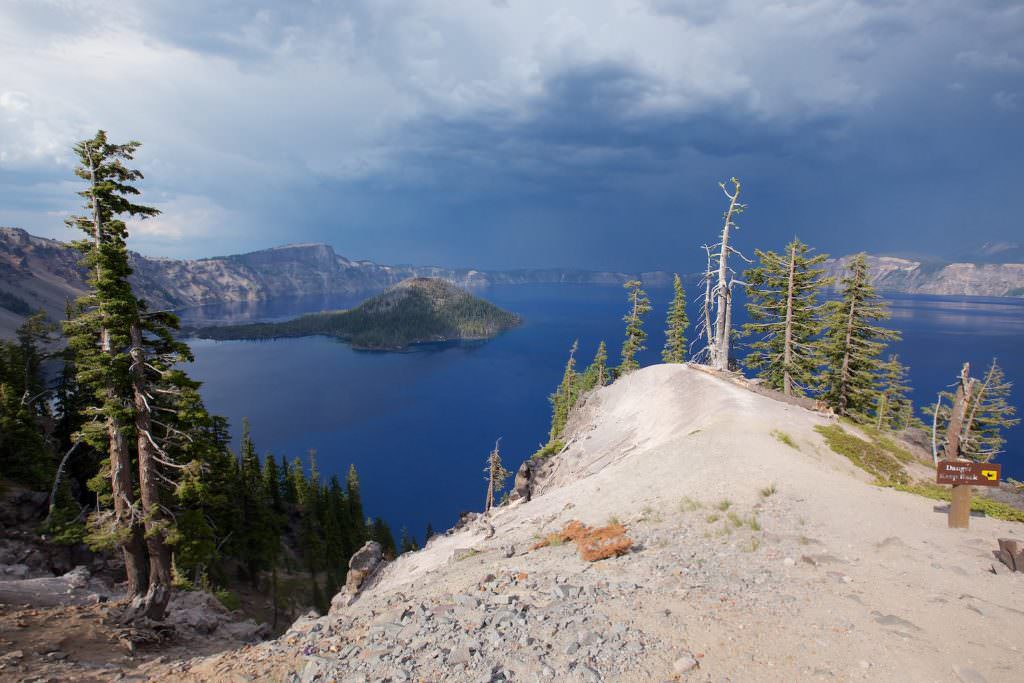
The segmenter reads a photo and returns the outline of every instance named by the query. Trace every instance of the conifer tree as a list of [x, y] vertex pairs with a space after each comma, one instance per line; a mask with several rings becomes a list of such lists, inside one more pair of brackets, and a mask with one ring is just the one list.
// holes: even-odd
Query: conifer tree
[[495, 443], [494, 449], [490, 453], [488, 459], [488, 464], [485, 470], [488, 484], [485, 505], [485, 512], [489, 511], [495, 504], [495, 499], [504, 487], [507, 480], [511, 473], [502, 464], [500, 453], [500, 437]]
[[[169, 577], [170, 569], [159, 564], [163, 557], [163, 533], [158, 530], [147, 544], [141, 531], [144, 512], [137, 503], [132, 454], [126, 435], [136, 416], [127, 397], [132, 394], [130, 370], [134, 361], [128, 352], [137, 346], [134, 332], [139, 326], [139, 307], [127, 279], [130, 272], [126, 248], [127, 228], [121, 216], [149, 217], [158, 214], [157, 209], [133, 203], [132, 197], [140, 193], [134, 184], [143, 174], [126, 166], [140, 145], [135, 141], [120, 145], [108, 142], [105, 132], [99, 131], [94, 138], [78, 143], [74, 149], [80, 165], [74, 172], [89, 184], [80, 194], [86, 201], [87, 215], [70, 217], [68, 226], [82, 231], [88, 238], [73, 245], [84, 253], [83, 262], [89, 270], [89, 294], [79, 299], [79, 315], [65, 325], [65, 332], [76, 355], [79, 384], [89, 388], [96, 403], [90, 414], [97, 419], [84, 422], [82, 437], [92, 446], [108, 454], [106, 468], [114, 512], [111, 518], [93, 517], [94, 540], [122, 548], [128, 579], [128, 598], [133, 601], [147, 590], [146, 544], [157, 548], [157, 582]], [[156, 509], [151, 523], [162, 521]], [[143, 491], [152, 492], [152, 486], [142, 486]]]
[[394, 559], [397, 554], [397, 547], [393, 536], [387, 523], [380, 517], [375, 517], [369, 525], [370, 531], [370, 538], [380, 543], [385, 557], [389, 559]]
[[568, 419], [569, 414], [579, 395], [579, 379], [575, 369], [575, 354], [578, 349], [578, 339], [572, 344], [562, 379], [556, 392], [549, 397], [552, 408], [552, 421], [549, 436], [549, 443], [557, 442]]
[[40, 421], [48, 416], [46, 392], [40, 391], [43, 385], [39, 350], [35, 338], [26, 331], [27, 322], [18, 330], [19, 344], [0, 340], [0, 477], [15, 480], [34, 487], [44, 488], [53, 476], [53, 455], [46, 443]]
[[284, 512], [284, 502], [281, 494], [280, 483], [280, 476], [278, 470], [277, 463], [273, 454], [268, 453], [263, 462], [262, 481], [265, 496], [275, 514], [280, 515]]
[[348, 516], [351, 521], [351, 527], [349, 531], [350, 539], [350, 547], [357, 550], [367, 538], [367, 530], [362, 503], [360, 481], [354, 464], [351, 464], [346, 477], [346, 498], [348, 506]]
[[661, 356], [664, 363], [684, 363], [686, 353], [686, 332], [689, 322], [686, 310], [686, 297], [680, 276], [675, 273], [674, 278], [674, 295], [668, 311], [665, 334], [667, 339]]
[[909, 369], [901, 363], [897, 355], [891, 354], [883, 365], [879, 379], [877, 407], [875, 411], [876, 423], [876, 428], [888, 430], [900, 430], [909, 427], [914, 421], [912, 400], [908, 397], [912, 389], [909, 383]]
[[898, 333], [873, 323], [890, 318], [887, 307], [870, 282], [865, 254], [859, 254], [850, 261], [847, 273], [841, 280], [841, 299], [827, 303], [826, 333], [822, 343], [822, 354], [825, 365], [820, 381], [823, 399], [838, 415], [863, 420], [869, 418], [877, 403], [876, 379], [884, 364], [879, 357], [888, 342], [900, 339]]
[[751, 321], [744, 326], [742, 334], [755, 340], [749, 345], [752, 350], [743, 361], [768, 386], [787, 395], [804, 395], [813, 382], [815, 372], [820, 364], [818, 337], [822, 330], [821, 313], [818, 296], [822, 288], [831, 284], [831, 279], [823, 277], [825, 270], [819, 267], [828, 257], [823, 254], [811, 256], [809, 247], [796, 238], [787, 245], [783, 254], [756, 249], [759, 265], [746, 271], [744, 277], [748, 299], [747, 308]]
[[434, 527], [433, 529], [432, 523], [428, 522], [425, 529], [424, 538], [424, 545], [426, 545], [435, 534]]
[[258, 586], [260, 571], [271, 569], [271, 561], [275, 556], [278, 542], [277, 525], [272, 513], [259, 457], [250, 433], [248, 420], [244, 419], [240, 446], [239, 489], [236, 501], [241, 511], [244, 524], [237, 540], [238, 554], [245, 566], [247, 578], [254, 587]]
[[605, 342], [601, 340], [592, 362], [585, 370], [580, 379], [580, 394], [585, 393], [598, 386], [603, 386], [608, 382], [607, 351]]
[[286, 457], [283, 454], [280, 459], [279, 476], [279, 489], [281, 498], [283, 502], [289, 505], [293, 505], [297, 504], [297, 493], [291, 467]]
[[1020, 419], [1015, 417], [1016, 409], [1011, 402], [1012, 383], [1007, 380], [1004, 371], [994, 358], [986, 372], [984, 378], [974, 392], [966, 413], [964, 446], [968, 457], [978, 461], [988, 462], [1002, 452], [1005, 444], [1004, 432], [1020, 423]]
[[293, 460], [290, 468], [291, 480], [291, 484], [290, 488], [294, 491], [295, 501], [296, 505], [303, 507], [307, 505], [308, 501], [308, 485], [305, 473], [304, 465], [300, 457], [296, 456]]
[[419, 547], [414, 536], [410, 535], [407, 528], [403, 526], [400, 536], [400, 550], [401, 554], [418, 551]]
[[639, 364], [635, 356], [645, 349], [644, 343], [647, 335], [643, 328], [643, 317], [652, 309], [646, 293], [641, 287], [642, 283], [638, 280], [630, 280], [623, 285], [629, 291], [628, 298], [630, 305], [630, 311], [622, 318], [626, 324], [625, 340], [620, 353], [621, 361], [616, 373], [621, 376], [639, 368]]

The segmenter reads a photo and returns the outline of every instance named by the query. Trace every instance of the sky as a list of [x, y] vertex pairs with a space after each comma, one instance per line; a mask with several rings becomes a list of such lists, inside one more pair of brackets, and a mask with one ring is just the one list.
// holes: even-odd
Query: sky
[[141, 1], [3, 0], [0, 4], [0, 223], [67, 240], [63, 219], [79, 204], [70, 147], [103, 127], [114, 141], [139, 140], [144, 199], [164, 213], [132, 227], [131, 247], [149, 255], [196, 257], [249, 251], [285, 243], [325, 241], [347, 256], [384, 262], [499, 268], [555, 266], [623, 270], [695, 270], [702, 265], [701, 243], [714, 242], [726, 201], [717, 183], [739, 176], [747, 205], [736, 246], [780, 249], [794, 234], [830, 254], [858, 251], [952, 257], [987, 242], [1024, 238], [1017, 197], [1024, 173], [1024, 1], [974, 0], [562, 0], [346, 0], [149, 0]]

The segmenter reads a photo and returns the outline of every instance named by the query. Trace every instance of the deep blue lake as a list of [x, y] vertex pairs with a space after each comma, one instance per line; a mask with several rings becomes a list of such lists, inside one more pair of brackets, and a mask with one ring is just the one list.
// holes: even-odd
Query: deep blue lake
[[[602, 338], [608, 345], [612, 363], [617, 361], [627, 304], [624, 289], [609, 286], [523, 285], [495, 287], [474, 292], [524, 317], [524, 325], [483, 344], [426, 346], [409, 353], [359, 352], [342, 343], [322, 337], [255, 342], [190, 340], [196, 359], [190, 373], [204, 383], [203, 394], [210, 411], [228, 417], [236, 440], [246, 416], [259, 452], [294, 457], [315, 448], [322, 474], [344, 476], [350, 462], [359, 470], [367, 514], [385, 516], [396, 536], [404, 526], [421, 541], [428, 520], [438, 531], [454, 524], [460, 511], [482, 509], [485, 495], [484, 468], [488, 453], [500, 436], [505, 464], [512, 471], [546, 439], [550, 410], [546, 398], [559, 382], [571, 343], [578, 337], [580, 366], [588, 364]], [[892, 326], [901, 330], [904, 339], [893, 348], [910, 367], [917, 408], [935, 401], [936, 391], [955, 380], [962, 362], [970, 361], [978, 376], [995, 355], [1015, 385], [1013, 405], [1024, 404], [1024, 300], [891, 295]], [[241, 305], [217, 306], [183, 312], [184, 321], [218, 322], [283, 319], [307, 312], [351, 306], [356, 300], [337, 297], [311, 297]], [[667, 290], [649, 290], [654, 309], [648, 318], [648, 350], [640, 356], [643, 365], [659, 362], [666, 308], [672, 293]], [[1000, 456], [1005, 475], [1024, 480], [1024, 429], [1018, 427], [1009, 434], [1007, 452]]]

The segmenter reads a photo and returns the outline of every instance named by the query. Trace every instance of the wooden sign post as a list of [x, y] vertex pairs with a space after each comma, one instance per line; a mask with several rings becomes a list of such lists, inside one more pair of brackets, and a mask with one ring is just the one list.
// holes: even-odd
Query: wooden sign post
[[[944, 456], [944, 462], [939, 463], [940, 468], [945, 464], [951, 464], [960, 460], [961, 450], [960, 438], [967, 406], [970, 402], [973, 383], [970, 377], [969, 362], [963, 365], [958, 387], [957, 387], [948, 425]], [[948, 514], [948, 528], [969, 528], [971, 489], [970, 484], [954, 483], [952, 491], [952, 496]]]

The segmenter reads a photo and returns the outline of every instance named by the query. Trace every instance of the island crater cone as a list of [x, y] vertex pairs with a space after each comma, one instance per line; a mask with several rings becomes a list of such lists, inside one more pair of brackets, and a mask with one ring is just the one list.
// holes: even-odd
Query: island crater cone
[[351, 309], [342, 311], [328, 311], [306, 315], [284, 322], [207, 327], [194, 331], [195, 336], [214, 339], [262, 339], [319, 335], [331, 336], [350, 342], [355, 348], [369, 350], [404, 350], [413, 345], [432, 342], [471, 341], [488, 339], [519, 324], [519, 317], [467, 292], [444, 279], [417, 277], [402, 281]]

